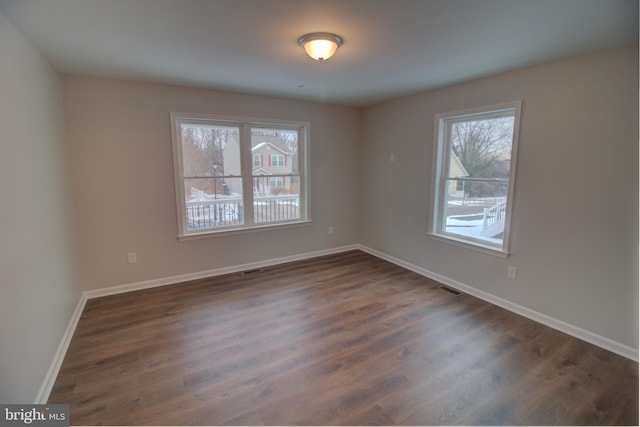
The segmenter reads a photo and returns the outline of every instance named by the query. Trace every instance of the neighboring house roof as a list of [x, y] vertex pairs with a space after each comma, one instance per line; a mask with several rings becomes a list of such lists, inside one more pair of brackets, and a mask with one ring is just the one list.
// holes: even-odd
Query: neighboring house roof
[[260, 143], [252, 147], [252, 152], [259, 150], [266, 147], [266, 146], [270, 146], [279, 151], [283, 154], [291, 155], [292, 154], [289, 150], [285, 143], [278, 137], [274, 136], [260, 136], [256, 137], [252, 137], [261, 141]]
[[458, 177], [463, 176], [461, 177], [465, 177], [469, 176], [469, 174], [456, 154], [455, 154], [452, 149], [451, 154], [451, 158], [455, 161], [457, 165], [460, 169], [462, 173], [463, 174], [456, 177]]
[[253, 174], [256, 175], [270, 175], [274, 174], [270, 171], [262, 167], [258, 167], [260, 168], [253, 169]]

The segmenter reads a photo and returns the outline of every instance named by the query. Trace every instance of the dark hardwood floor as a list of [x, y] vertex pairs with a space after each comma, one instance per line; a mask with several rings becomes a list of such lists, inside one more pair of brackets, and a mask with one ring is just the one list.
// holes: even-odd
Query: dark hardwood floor
[[360, 251], [356, 251], [271, 267], [249, 274], [232, 274], [199, 281], [88, 300], [48, 402], [70, 404], [72, 425], [336, 425], [505, 425], [638, 425], [638, 364], [468, 295], [457, 296], [438, 288], [440, 284]]

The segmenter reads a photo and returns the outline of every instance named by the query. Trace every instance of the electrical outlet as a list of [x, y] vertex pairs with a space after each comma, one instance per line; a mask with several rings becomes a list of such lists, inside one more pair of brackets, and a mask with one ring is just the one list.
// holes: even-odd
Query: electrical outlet
[[334, 228], [333, 226], [329, 226], [328, 229], [328, 233], [329, 235], [333, 235], [334, 233]]
[[133, 264], [137, 263], [137, 256], [135, 252], [131, 252], [127, 254], [128, 259], [128, 263]]
[[516, 280], [517, 276], [517, 268], [514, 266], [509, 266], [507, 272], [507, 276], [509, 279]]
[[390, 163], [394, 163], [396, 158], [395, 157], [395, 153], [391, 152], [393, 153], [389, 153], [389, 161]]

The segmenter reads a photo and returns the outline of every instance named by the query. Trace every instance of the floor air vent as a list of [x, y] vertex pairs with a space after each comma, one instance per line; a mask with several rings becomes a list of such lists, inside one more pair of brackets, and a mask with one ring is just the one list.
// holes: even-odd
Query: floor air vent
[[450, 293], [456, 296], [462, 295], [462, 292], [459, 291], [452, 288], [448, 287], [444, 285], [440, 285], [438, 288]]

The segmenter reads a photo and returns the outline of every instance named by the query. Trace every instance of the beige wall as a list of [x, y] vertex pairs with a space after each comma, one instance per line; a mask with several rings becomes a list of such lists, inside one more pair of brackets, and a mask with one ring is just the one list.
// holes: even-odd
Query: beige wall
[[35, 400], [80, 295], [72, 204], [65, 143], [60, 80], [58, 75], [4, 17], [0, 14], [0, 198], [0, 367], [0, 403], [29, 403]]
[[[208, 270], [336, 247], [358, 242], [357, 216], [358, 169], [359, 111], [353, 108], [180, 87], [103, 79], [63, 76], [63, 84], [70, 148], [76, 210], [85, 289], [94, 289]], [[298, 227], [178, 242], [169, 111], [234, 115], [311, 122], [311, 209], [312, 224]], [[127, 252], [137, 252], [137, 264], [127, 264]], [[335, 235], [328, 236], [328, 225], [334, 225]]]
[[[368, 246], [423, 268], [631, 347], [638, 346], [638, 45], [528, 68], [417, 95], [365, 109], [363, 113], [361, 151], [363, 158], [361, 197], [361, 241]], [[429, 202], [435, 114], [519, 99], [523, 101], [511, 240], [512, 257], [504, 259], [434, 240], [426, 235]], [[518, 278], [514, 281], [505, 278], [508, 264], [518, 267]], [[389, 152], [395, 152], [395, 163], [388, 163]]]

